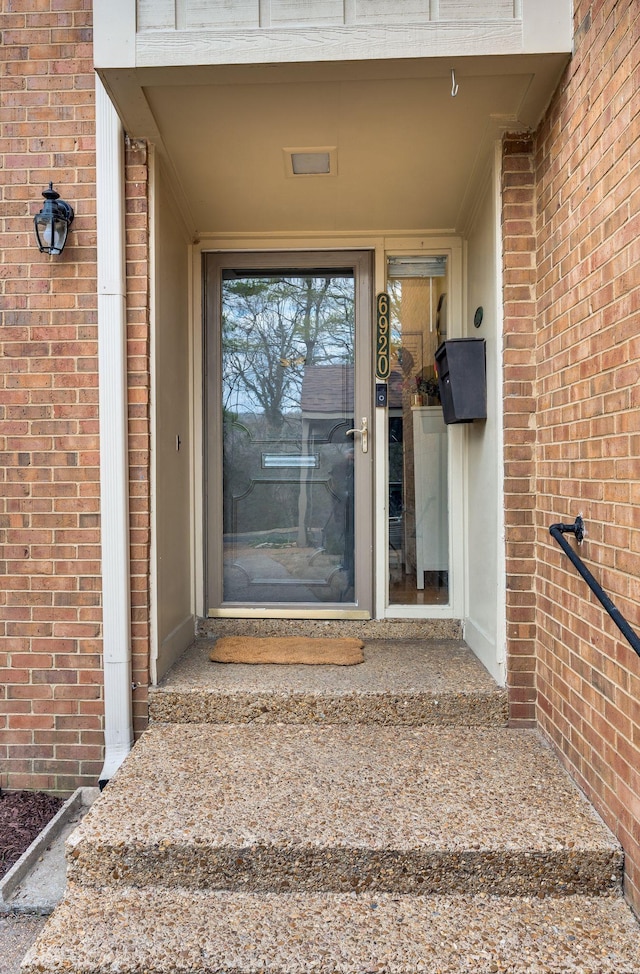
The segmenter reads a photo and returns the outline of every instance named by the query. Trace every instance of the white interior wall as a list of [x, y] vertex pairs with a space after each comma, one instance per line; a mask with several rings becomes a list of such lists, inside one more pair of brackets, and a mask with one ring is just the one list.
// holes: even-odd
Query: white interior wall
[[154, 681], [159, 680], [194, 638], [192, 530], [192, 492], [190, 444], [190, 390], [191, 386], [189, 314], [189, 241], [161, 168], [156, 166], [153, 195], [155, 268], [153, 357], [154, 363], [154, 510], [156, 620]]
[[[484, 338], [486, 342], [487, 388], [487, 418], [485, 422], [472, 422], [467, 429], [466, 512], [467, 547], [467, 607], [465, 622], [465, 639], [496, 680], [503, 686], [506, 679], [504, 627], [504, 600], [502, 488], [502, 394], [501, 371], [502, 347], [502, 310], [499, 271], [499, 186], [494, 163], [478, 203], [467, 240], [466, 318], [463, 333], [464, 337]], [[483, 309], [483, 320], [479, 329], [474, 326], [474, 313], [480, 305]]]

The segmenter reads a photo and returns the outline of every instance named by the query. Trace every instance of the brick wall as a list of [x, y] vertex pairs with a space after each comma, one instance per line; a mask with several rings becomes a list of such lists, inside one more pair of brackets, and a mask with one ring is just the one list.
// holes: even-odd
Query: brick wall
[[129, 418], [130, 534], [131, 548], [132, 680], [136, 687], [133, 693], [134, 732], [139, 733], [146, 727], [148, 713], [150, 597], [149, 575], [150, 571], [151, 516], [150, 501], [150, 368], [148, 210], [148, 169], [147, 148], [145, 142], [127, 142], [125, 163], [126, 229], [127, 298], [127, 351]]
[[[582, 512], [589, 532], [580, 555], [636, 630], [640, 631], [640, 102], [640, 19], [636, 0], [575, 3], [576, 52], [535, 139], [537, 305], [536, 309], [537, 409], [537, 449], [522, 474], [537, 470], [535, 519], [537, 570], [531, 589], [536, 594], [537, 713], [541, 728], [551, 738], [573, 775], [621, 841], [626, 852], [627, 894], [640, 910], [640, 661], [548, 534], [551, 522], [571, 522]], [[505, 219], [505, 262], [508, 275], [513, 271]], [[512, 525], [508, 539], [512, 558], [519, 536]], [[511, 636], [512, 665], [519, 660], [520, 644]], [[507, 152], [504, 177], [509, 181], [513, 158]], [[507, 462], [515, 426], [507, 434]], [[510, 606], [510, 636], [515, 619]], [[528, 502], [520, 510], [528, 520]], [[511, 373], [507, 362], [507, 396]]]
[[[68, 792], [80, 784], [95, 784], [102, 765], [102, 714], [100, 538], [95, 236], [94, 77], [92, 65], [90, 0], [28, 0], [5, 5], [1, 14], [3, 71], [0, 75], [0, 186], [2, 213], [0, 224], [0, 452], [0, 567], [3, 577], [0, 605], [0, 786], [12, 789], [26, 787]], [[132, 280], [129, 307], [131, 390], [132, 517], [134, 661], [135, 679], [143, 684], [135, 699], [139, 725], [144, 718], [148, 625], [148, 402], [146, 244], [146, 161], [135, 146], [128, 149], [127, 257]], [[65, 253], [55, 258], [37, 252], [32, 221], [50, 179], [76, 212]]]
[[507, 676], [510, 706], [510, 723], [515, 726], [530, 726], [535, 723], [535, 634], [536, 606], [535, 583], [535, 460], [536, 438], [535, 409], [536, 345], [535, 324], [536, 274], [535, 235], [535, 180], [532, 137], [515, 135], [505, 138], [503, 145], [502, 193], [503, 205], [502, 223], [504, 260], [503, 276], [504, 330], [503, 374], [504, 378], [504, 486], [505, 504], [507, 635], [508, 639]]

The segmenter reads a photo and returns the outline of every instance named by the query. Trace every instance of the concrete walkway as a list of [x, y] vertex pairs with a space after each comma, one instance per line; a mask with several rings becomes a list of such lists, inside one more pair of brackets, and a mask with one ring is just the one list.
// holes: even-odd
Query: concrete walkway
[[19, 974], [20, 965], [23, 957], [40, 933], [47, 919], [46, 917], [27, 915], [11, 915], [7, 916], [0, 916], [0, 974]]

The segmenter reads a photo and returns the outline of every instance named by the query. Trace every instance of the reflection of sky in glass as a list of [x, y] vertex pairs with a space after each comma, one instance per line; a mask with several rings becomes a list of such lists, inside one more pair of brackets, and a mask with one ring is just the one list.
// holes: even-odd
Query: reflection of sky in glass
[[353, 363], [355, 295], [353, 273], [342, 271], [290, 276], [259, 274], [238, 276], [232, 271], [224, 274], [222, 289], [222, 401], [224, 409], [231, 413], [265, 415], [272, 426], [285, 416], [292, 418], [301, 413], [300, 397], [305, 369], [313, 366], [348, 365]]

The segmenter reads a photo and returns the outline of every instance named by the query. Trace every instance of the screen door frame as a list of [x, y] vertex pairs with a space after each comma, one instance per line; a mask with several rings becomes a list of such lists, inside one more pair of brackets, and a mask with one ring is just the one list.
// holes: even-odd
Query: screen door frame
[[[261, 252], [207, 252], [203, 253], [205, 402], [204, 408], [205, 456], [204, 470], [205, 586], [205, 606], [209, 617], [364, 619], [372, 617], [374, 556], [373, 545], [373, 473], [375, 452], [373, 412], [373, 358], [372, 335], [373, 305], [373, 252], [360, 250]], [[363, 417], [368, 421], [368, 451], [363, 453], [360, 435], [354, 436], [355, 560], [355, 590], [352, 602], [227, 602], [223, 598], [223, 474], [222, 465], [223, 423], [221, 399], [221, 341], [222, 275], [224, 270], [300, 271], [305, 274], [316, 268], [352, 269], [354, 277], [355, 311], [354, 388], [354, 426], [360, 427]]]

